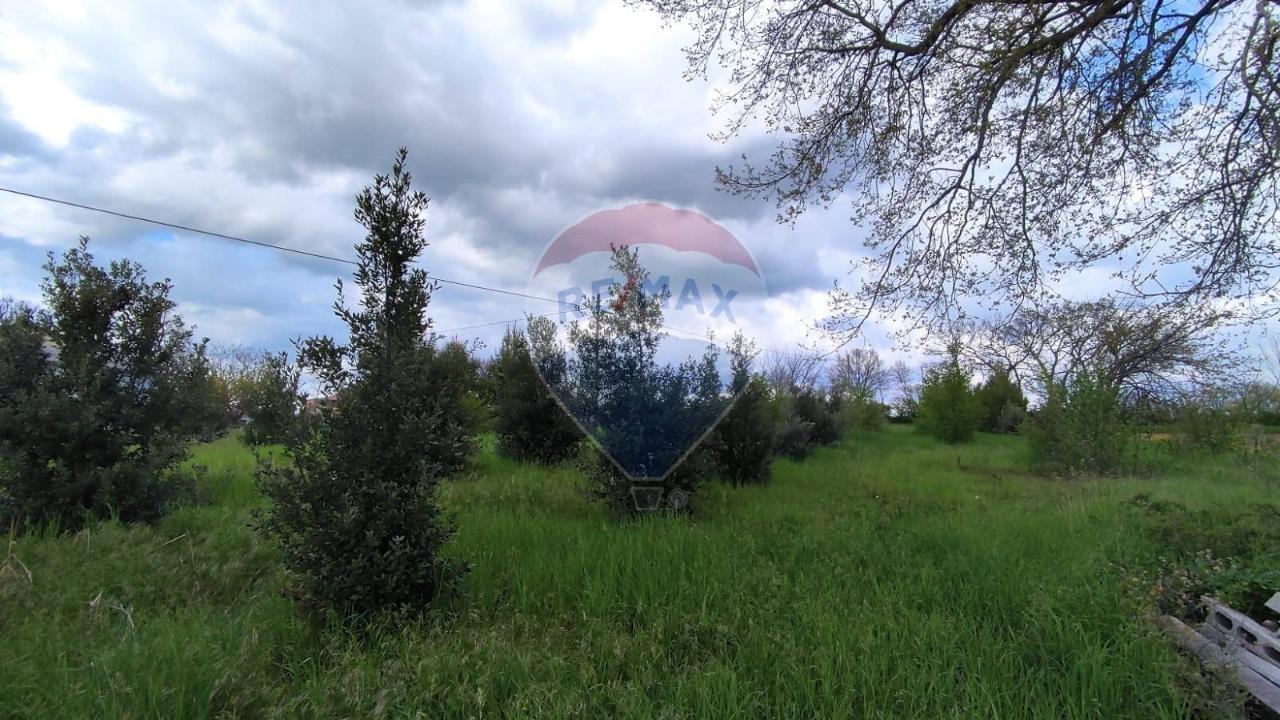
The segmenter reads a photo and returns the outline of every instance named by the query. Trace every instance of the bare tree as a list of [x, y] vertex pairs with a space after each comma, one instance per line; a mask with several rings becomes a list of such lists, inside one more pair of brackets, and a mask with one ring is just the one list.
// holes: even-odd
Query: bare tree
[[1272, 380], [1273, 384], [1280, 386], [1280, 338], [1271, 337], [1270, 347], [1265, 351], [1264, 364]]
[[890, 380], [889, 371], [876, 351], [870, 348], [851, 348], [836, 356], [831, 381], [833, 393], [866, 401], [879, 400]]
[[214, 371], [232, 383], [241, 380], [249, 375], [262, 364], [269, 353], [263, 350], [232, 343], [210, 343], [207, 350], [208, 359]]
[[991, 367], [1006, 366], [1019, 383], [1043, 396], [1045, 379], [1063, 382], [1082, 370], [1101, 372], [1106, 379], [1120, 386], [1130, 398], [1170, 398], [1196, 388], [1219, 385], [1238, 374], [1242, 361], [1218, 329], [1231, 320], [1230, 315], [1201, 306], [1159, 306], [1104, 300], [1092, 302], [1061, 301], [1022, 311], [1002, 324], [987, 323], [977, 328], [968, 350]]
[[897, 360], [890, 366], [889, 371], [900, 394], [908, 394], [914, 392], [914, 387], [915, 371], [908, 363], [902, 360]]
[[22, 317], [35, 320], [46, 315], [47, 311], [40, 307], [9, 296], [2, 296], [0, 300], [0, 322], [7, 322]]
[[1084, 268], [1119, 262], [1130, 293], [1153, 301], [1255, 295], [1278, 285], [1277, 168], [1280, 163], [1280, 19], [1275, 2], [1225, 0], [780, 0], [631, 0], [658, 10], [667, 21], [692, 23], [699, 37], [687, 50], [691, 75], [702, 74], [714, 59], [730, 69], [729, 87], [714, 108], [729, 115], [721, 136], [727, 140], [758, 119], [782, 140], [769, 161], [719, 169], [717, 179], [732, 191], [774, 200], [781, 219], [794, 219], [809, 206], [851, 197], [854, 222], [869, 228], [870, 256], [857, 287], [836, 292], [829, 329], [851, 337], [874, 308], [905, 309], [913, 320], [931, 327], [960, 315], [962, 300], [1005, 312], [1039, 298], [1052, 281]]
[[819, 354], [799, 351], [793, 352], [782, 352], [766, 350], [762, 355], [763, 376], [776, 393], [794, 395], [805, 389], [811, 389], [818, 385], [824, 369], [824, 362]]
[[898, 397], [895, 403], [896, 414], [901, 417], [911, 418], [915, 416], [919, 402], [919, 385], [915, 382], [916, 374], [912, 367], [904, 361], [900, 360], [893, 363], [889, 370], [897, 389]]

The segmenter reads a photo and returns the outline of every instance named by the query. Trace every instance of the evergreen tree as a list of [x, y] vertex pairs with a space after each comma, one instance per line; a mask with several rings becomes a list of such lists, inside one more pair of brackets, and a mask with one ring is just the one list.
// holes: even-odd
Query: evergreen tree
[[944, 362], [926, 372], [920, 395], [916, 424], [920, 431], [949, 443], [957, 443], [970, 439], [977, 427], [981, 413], [981, 408], [971, 388], [970, 373], [961, 365], [959, 347], [953, 345], [948, 350], [948, 357]]
[[720, 473], [734, 485], [766, 482], [771, 475], [777, 420], [769, 386], [765, 378], [751, 373], [751, 363], [755, 353], [754, 347], [741, 335], [736, 335], [728, 347], [732, 375], [731, 388], [736, 398], [732, 407], [720, 421], [708, 443], [709, 450]]
[[358, 196], [355, 217], [368, 232], [356, 249], [358, 265], [353, 277], [361, 295], [356, 309], [348, 308], [340, 280], [334, 312], [348, 325], [349, 339], [345, 346], [327, 337], [312, 337], [300, 344], [300, 363], [318, 379], [324, 393], [336, 399], [308, 428], [307, 435], [288, 443], [291, 465], [262, 468], [258, 481], [271, 504], [261, 519], [263, 530], [280, 543], [284, 563], [301, 584], [301, 594], [314, 605], [351, 614], [392, 608], [421, 609], [450, 589], [465, 572], [464, 564], [441, 553], [455, 531], [436, 501], [439, 478], [459, 468], [473, 443], [460, 392], [431, 337], [426, 312], [433, 287], [424, 271], [411, 265], [427, 246], [424, 231], [427, 197], [411, 188], [411, 176], [405, 168], [406, 151], [401, 148], [389, 176], [380, 175]]
[[450, 399], [448, 405], [441, 409], [449, 418], [449, 425], [453, 430], [455, 442], [438, 446], [443, 464], [453, 472], [464, 468], [470, 460], [475, 450], [475, 439], [485, 419], [485, 409], [481, 391], [480, 364], [474, 356], [466, 343], [455, 339], [441, 343], [437, 337], [430, 348], [434, 356], [431, 368], [439, 396]]
[[125, 260], [97, 267], [84, 237], [78, 246], [57, 259], [50, 253], [42, 286], [47, 312], [19, 309], [0, 319], [0, 452], [6, 470], [0, 480], [5, 513], [22, 521], [56, 521], [64, 528], [76, 528], [87, 518], [115, 515], [126, 521], [155, 519], [190, 486], [172, 472], [185, 456], [189, 439], [205, 427], [209, 369], [202, 343], [192, 343], [192, 333], [174, 311], [169, 281], [149, 282], [141, 265]]
[[1015, 432], [1025, 414], [1027, 401], [1020, 388], [1013, 380], [1007, 368], [993, 372], [975, 391], [975, 396], [982, 409], [978, 427], [984, 432]]
[[[548, 463], [561, 460], [574, 454], [582, 434], [556, 401], [532, 362], [528, 340], [523, 333], [511, 328], [504, 336], [500, 350], [489, 369], [493, 384], [497, 446], [499, 453], [510, 458]], [[550, 323], [546, 318], [530, 318], [531, 332], [537, 332], [539, 321]]]
[[563, 379], [552, 388], [608, 457], [592, 457], [585, 469], [595, 494], [618, 516], [661, 507], [683, 511], [696, 488], [711, 470], [708, 452], [695, 452], [727, 405], [716, 367], [718, 352], [709, 345], [702, 356], [674, 364], [659, 363], [656, 352], [663, 337], [661, 304], [670, 292], [664, 287], [659, 293], [646, 292], [648, 274], [638, 261], [638, 253], [624, 246], [613, 249], [612, 268], [621, 280], [612, 285], [607, 298], [598, 297], [587, 304], [585, 321], [570, 325], [568, 341], [573, 351], [561, 370], [553, 366], [563, 358], [550, 337], [532, 337], [533, 356], [545, 378], [560, 371]]

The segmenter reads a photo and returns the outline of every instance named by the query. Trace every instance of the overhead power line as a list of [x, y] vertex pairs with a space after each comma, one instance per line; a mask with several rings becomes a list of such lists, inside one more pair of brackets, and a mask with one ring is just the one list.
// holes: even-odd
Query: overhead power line
[[137, 221], [203, 235], [277, 250], [315, 258], [353, 265], [358, 264], [352, 260], [264, 242], [231, 235], [121, 212], [13, 189], [0, 186], [0, 191], [33, 199]]
[[[354, 260], [251, 239], [225, 233], [208, 230], [134, 214], [128, 213], [0, 186], [0, 191], [15, 195], [75, 208], [216, 238], [272, 249], [284, 252], [356, 266], [358, 262]], [[431, 279], [444, 284], [475, 289], [528, 299], [565, 304], [579, 310], [580, 306], [552, 298], [545, 297], [446, 278], [428, 274]]]
[[[1, 192], [59, 205], [107, 215], [215, 238], [353, 266], [358, 266], [357, 261], [350, 259], [247, 238], [239, 236], [157, 219], [16, 189], [0, 186]], [[552, 298], [436, 276], [428, 274], [431, 279], [439, 283], [539, 301], [556, 303], [580, 311], [585, 308], [581, 303], [568, 303], [556, 298]], [[455, 328], [440, 332], [444, 334], [523, 321], [524, 317]], [[664, 329], [698, 337], [714, 343], [713, 338], [663, 324]], [[765, 348], [770, 352], [792, 355], [801, 354], [787, 351]], [[833, 350], [821, 355], [818, 359], [824, 359], [839, 350], [838, 346]], [[543, 317], [558, 314], [554, 312], [536, 316]]]
[[484, 323], [452, 328], [451, 329], [438, 331], [440, 334], [445, 335], [466, 330], [476, 329], [504, 325], [509, 325], [526, 321], [531, 317], [539, 318], [544, 317], [549, 317], [560, 313], [560, 311], [504, 320]]

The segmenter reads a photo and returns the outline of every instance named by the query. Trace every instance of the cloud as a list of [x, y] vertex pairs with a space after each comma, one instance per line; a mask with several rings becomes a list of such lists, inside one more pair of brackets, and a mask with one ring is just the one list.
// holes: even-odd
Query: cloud
[[50, 155], [49, 150], [38, 136], [8, 116], [7, 109], [0, 105], [0, 163], [7, 161], [14, 163], [19, 161], [42, 160], [48, 159]]
[[[363, 231], [352, 218], [354, 196], [406, 144], [417, 185], [431, 196], [424, 267], [445, 278], [521, 290], [536, 256], [559, 231], [598, 209], [649, 199], [698, 209], [724, 224], [754, 252], [774, 297], [761, 330], [764, 344], [783, 347], [810, 340], [812, 322], [825, 312], [825, 292], [861, 253], [862, 232], [848, 222], [847, 203], [809, 212], [794, 225], [777, 225], [772, 205], [716, 190], [713, 170], [745, 154], [760, 160], [774, 144], [756, 129], [726, 145], [708, 137], [721, 123], [708, 110], [719, 74], [707, 80], [683, 81], [688, 29], [662, 27], [656, 15], [604, 0], [554, 0], [542, 3], [375, 0], [355, 6], [238, 1], [193, 5], [148, 0], [113, 3], [58, 3], [56, 8], [15, 4], [0, 15], [0, 185], [346, 258]], [[37, 295], [43, 254], [89, 234], [100, 258], [136, 258], [156, 277], [171, 276], [182, 310], [213, 339], [282, 348], [300, 334], [339, 331], [329, 311], [333, 282], [350, 268], [0, 194], [0, 295]], [[510, 297], [444, 285], [431, 305], [438, 330], [520, 318], [525, 307]], [[495, 344], [502, 326], [466, 331]]]

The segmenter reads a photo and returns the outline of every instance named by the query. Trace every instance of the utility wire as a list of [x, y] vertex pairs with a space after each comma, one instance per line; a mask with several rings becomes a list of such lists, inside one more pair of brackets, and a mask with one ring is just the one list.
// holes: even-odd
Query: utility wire
[[273, 249], [305, 256], [353, 265], [358, 264], [352, 260], [249, 239], [135, 215], [17, 190], [0, 186], [0, 191], [20, 196], [99, 213], [204, 235]]
[[508, 325], [525, 321], [531, 317], [537, 318], [548, 317], [559, 314], [561, 311], [498, 321], [478, 324], [452, 328], [447, 330], [435, 331], [442, 335], [445, 335], [465, 330], [475, 329], [503, 325]]
[[[0, 191], [15, 195], [108, 215], [221, 239], [253, 245], [323, 260], [327, 260], [354, 266], [359, 264], [354, 260], [285, 246], [160, 220], [18, 190], [0, 186]], [[529, 299], [569, 305], [578, 310], [582, 307], [576, 304], [564, 303], [558, 299], [544, 297], [436, 276], [430, 275], [431, 279], [444, 284], [475, 289]]]
[[[354, 260], [290, 247], [194, 227], [53, 197], [0, 186], [0, 192], [116, 217], [211, 237], [354, 266], [359, 264]], [[567, 303], [559, 299], [540, 296], [446, 278], [428, 274], [432, 280], [445, 284], [540, 301], [550, 302], [569, 307], [578, 312], [586, 308], [580, 303]], [[444, 334], [517, 322], [526, 318], [511, 319], [456, 328], [440, 332]], [[665, 329], [687, 335], [692, 335], [710, 342], [715, 342], [710, 337], [666, 325], [660, 325]], [[765, 349], [769, 352], [788, 355], [801, 355], [797, 353], [773, 349]], [[818, 359], [824, 359], [839, 350], [838, 346], [831, 351], [821, 355]], [[554, 312], [536, 316], [543, 317], [558, 314]]]

